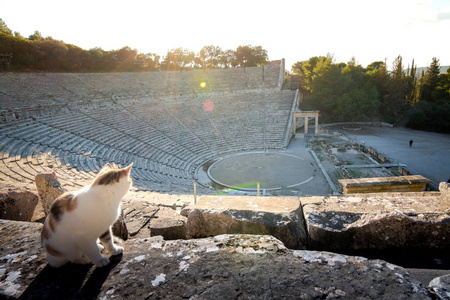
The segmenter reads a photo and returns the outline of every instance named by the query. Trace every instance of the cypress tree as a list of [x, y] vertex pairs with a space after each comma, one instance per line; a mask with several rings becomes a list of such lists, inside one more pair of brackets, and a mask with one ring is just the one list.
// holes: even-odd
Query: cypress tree
[[424, 76], [422, 77], [421, 82], [421, 100], [423, 100], [429, 102], [434, 102], [435, 99], [433, 99], [432, 94], [433, 90], [437, 87], [439, 83], [439, 79], [440, 69], [439, 61], [440, 60], [435, 57], [433, 57], [432, 62], [428, 68]]

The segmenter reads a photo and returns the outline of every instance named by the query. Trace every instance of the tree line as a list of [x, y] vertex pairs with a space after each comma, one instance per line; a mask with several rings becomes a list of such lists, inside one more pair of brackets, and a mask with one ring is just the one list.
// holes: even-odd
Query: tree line
[[0, 53], [13, 54], [9, 68], [13, 71], [39, 71], [62, 72], [107, 72], [171, 70], [184, 70], [204, 68], [215, 68], [248, 67], [261, 66], [268, 62], [268, 52], [260, 46], [243, 45], [234, 50], [223, 50], [218, 46], [209, 45], [202, 48], [198, 53], [182, 48], [173, 49], [167, 52], [166, 56], [162, 57], [155, 53], [138, 53], [138, 51], [127, 46], [117, 50], [106, 51], [100, 48], [93, 48], [89, 50], [85, 50], [75, 45], [67, 44], [60, 40], [56, 40], [51, 37], [43, 37], [40, 32], [36, 31], [27, 38], [23, 37], [17, 32], [12, 32], [1, 18], [0, 21]]
[[330, 54], [326, 56], [313, 57], [308, 60], [295, 63], [292, 68], [292, 75], [299, 78], [301, 92], [304, 98], [300, 108], [304, 110], [321, 110], [321, 119], [326, 122], [347, 121], [353, 122], [360, 121], [384, 121], [394, 124], [402, 120], [406, 120], [406, 126], [416, 129], [450, 133], [450, 67], [445, 74], [440, 74], [440, 66], [438, 58], [433, 58], [431, 63], [427, 70], [419, 74], [413, 60], [411, 65], [406, 68], [401, 55], [394, 60], [390, 72], [385, 62], [377, 61], [370, 64], [365, 68], [358, 64], [354, 58], [347, 63], [336, 63]]

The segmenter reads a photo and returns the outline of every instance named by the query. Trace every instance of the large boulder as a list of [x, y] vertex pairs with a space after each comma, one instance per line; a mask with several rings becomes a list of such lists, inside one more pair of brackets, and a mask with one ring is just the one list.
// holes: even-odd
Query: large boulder
[[363, 257], [347, 256], [328, 252], [289, 250], [278, 240], [270, 236], [252, 235], [222, 235], [203, 239], [166, 241], [159, 237], [126, 240], [122, 245], [125, 249], [123, 255], [111, 257], [111, 264], [100, 269], [91, 265], [69, 265], [56, 269], [47, 266], [44, 254], [40, 246], [40, 224], [5, 221], [0, 221], [0, 266], [0, 297], [18, 297], [26, 299], [185, 299], [334, 299], [338, 298], [355, 299], [431, 299], [428, 290], [401, 267], [379, 260], [369, 260]]
[[203, 196], [198, 203], [187, 207], [180, 213], [188, 217], [187, 226], [187, 236], [194, 238], [199, 238], [224, 234], [237, 234], [244, 233], [249, 234], [272, 235], [282, 241], [288, 248], [295, 249], [305, 249], [307, 238], [301, 205], [298, 197], [263, 197], [237, 196]]
[[55, 172], [48, 172], [46, 173], [40, 173], [35, 176], [35, 182], [41, 204], [46, 217], [47, 216], [53, 203], [54, 203], [55, 199], [65, 192], [67, 191], [61, 184], [58, 180]]
[[19, 221], [31, 221], [33, 216], [34, 211], [38, 203], [38, 196], [34, 193], [30, 191], [22, 190], [0, 190], [0, 219], [3, 219]]
[[441, 198], [437, 192], [423, 192], [416, 193], [359, 194], [352, 197], [347, 196], [307, 197], [301, 198], [309, 237], [308, 244], [310, 248], [317, 249], [337, 250], [346, 249], [357, 249], [414, 248], [433, 248], [450, 249], [450, 216], [448, 212], [450, 201]]

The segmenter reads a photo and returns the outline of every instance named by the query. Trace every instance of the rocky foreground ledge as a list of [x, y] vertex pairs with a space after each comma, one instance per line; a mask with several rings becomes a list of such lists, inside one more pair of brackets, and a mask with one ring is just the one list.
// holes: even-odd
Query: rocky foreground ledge
[[[161, 236], [131, 239], [122, 243], [125, 249], [123, 255], [112, 257], [111, 264], [103, 268], [97, 268], [91, 265], [69, 265], [56, 270], [46, 264], [44, 254], [40, 246], [40, 234], [41, 224], [34, 223], [0, 220], [0, 299], [148, 299], [353, 299], [433, 299], [433, 293], [412, 277], [404, 268], [379, 260], [369, 260], [363, 257], [347, 256], [328, 252], [287, 249], [282, 242], [271, 236], [263, 235], [221, 235], [202, 239], [165, 241]], [[435, 281], [437, 291], [444, 279]]]

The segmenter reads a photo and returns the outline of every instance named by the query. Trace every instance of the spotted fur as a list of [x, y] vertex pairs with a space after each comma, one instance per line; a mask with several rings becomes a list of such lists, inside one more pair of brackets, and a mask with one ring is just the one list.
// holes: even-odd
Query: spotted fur
[[54, 267], [59, 267], [69, 262], [76, 263], [93, 263], [100, 267], [109, 264], [109, 259], [101, 255], [97, 242], [98, 238], [108, 252], [113, 255], [122, 254], [123, 248], [115, 245], [112, 237], [111, 226], [119, 216], [121, 208], [121, 200], [133, 184], [130, 176], [132, 164], [125, 168], [119, 168], [115, 165], [106, 164], [102, 169], [92, 183], [78, 191], [65, 193], [56, 199], [50, 210], [41, 233], [41, 242], [47, 254], [47, 262]]

